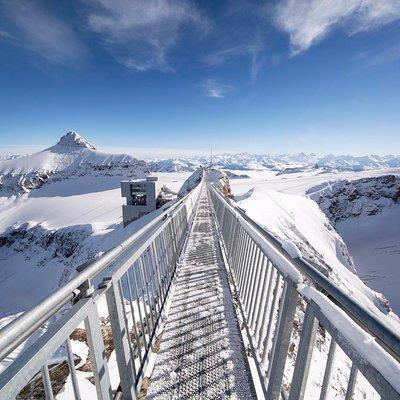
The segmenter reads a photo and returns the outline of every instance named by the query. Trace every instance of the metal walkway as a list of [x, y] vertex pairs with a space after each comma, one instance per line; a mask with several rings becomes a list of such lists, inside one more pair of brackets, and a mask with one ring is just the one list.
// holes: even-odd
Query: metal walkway
[[233, 305], [225, 267], [220, 251], [216, 230], [206, 189], [204, 188], [201, 194], [199, 205], [178, 272], [176, 286], [158, 354], [147, 395], [147, 399], [247, 399], [256, 398], [248, 363]]

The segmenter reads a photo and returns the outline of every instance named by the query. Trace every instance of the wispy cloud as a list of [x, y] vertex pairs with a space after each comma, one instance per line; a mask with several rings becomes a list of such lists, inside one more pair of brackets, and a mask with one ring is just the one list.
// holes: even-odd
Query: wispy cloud
[[207, 65], [214, 66], [218, 66], [223, 65], [230, 62], [236, 58], [259, 50], [257, 47], [252, 45], [239, 45], [236, 46], [225, 48], [213, 52], [204, 57], [204, 61]]
[[233, 90], [233, 86], [221, 83], [215, 80], [210, 78], [211, 79], [206, 79], [203, 83], [199, 85], [204, 91], [205, 95], [208, 97], [220, 99], [225, 98], [227, 94]]
[[151, 69], [166, 71], [172, 70], [168, 57], [169, 52], [178, 41], [180, 30], [186, 27], [194, 27], [198, 29], [207, 29], [207, 21], [203, 14], [188, 0], [83, 0], [89, 7], [87, 17], [89, 29], [101, 36], [105, 44], [117, 61], [136, 71], [145, 71]]
[[303, 52], [322, 39], [333, 29], [340, 26], [344, 28], [349, 35], [379, 27], [392, 22], [400, 18], [400, 4], [399, 0], [285, 0], [278, 3], [275, 12], [275, 22], [277, 26], [289, 34], [291, 47], [293, 55]]
[[18, 46], [24, 47], [38, 54], [45, 59], [53, 63], [70, 66], [75, 66], [80, 63], [85, 53], [85, 49], [79, 40], [72, 28], [64, 21], [51, 14], [44, 6], [41, 1], [31, 0], [16, 0], [10, 1], [4, 0], [0, 0], [0, 9], [12, 28], [12, 33], [6, 31], [2, 31], [1, 37], [8, 39], [13, 39], [13, 43]]
[[400, 44], [396, 44], [387, 47], [385, 49], [373, 52], [367, 52], [361, 53], [355, 58], [363, 60], [363, 66], [368, 67], [374, 67], [396, 61], [400, 59]]
[[263, 47], [261, 41], [257, 39], [253, 43], [244, 45], [239, 45], [223, 48], [219, 50], [213, 52], [207, 55], [203, 60], [206, 65], [216, 67], [232, 63], [238, 58], [243, 57], [248, 57], [250, 62], [250, 76], [252, 83], [256, 80], [259, 70], [262, 65], [260, 57]]
[[4, 38], [8, 39], [12, 38], [12, 34], [11, 36], [10, 33], [4, 30], [0, 30], [0, 38]]

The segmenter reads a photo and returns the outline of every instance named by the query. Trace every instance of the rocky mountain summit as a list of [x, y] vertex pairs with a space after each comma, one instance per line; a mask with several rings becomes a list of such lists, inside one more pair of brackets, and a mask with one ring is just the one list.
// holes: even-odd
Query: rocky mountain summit
[[56, 146], [68, 149], [74, 150], [78, 150], [84, 148], [95, 151], [98, 149], [87, 140], [74, 131], [70, 131], [61, 137]]
[[308, 190], [307, 194], [318, 203], [321, 209], [333, 224], [345, 219], [368, 215], [374, 215], [380, 212], [386, 207], [392, 206], [400, 201], [400, 177], [393, 175], [384, 175], [379, 177], [365, 178], [353, 181], [345, 181], [328, 182], [312, 188]]

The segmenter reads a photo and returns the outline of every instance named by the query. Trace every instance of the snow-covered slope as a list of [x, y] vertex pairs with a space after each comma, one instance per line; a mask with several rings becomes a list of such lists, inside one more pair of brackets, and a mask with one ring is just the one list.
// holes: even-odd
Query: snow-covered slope
[[319, 265], [330, 273], [333, 268], [338, 265], [352, 271], [354, 270], [351, 258], [344, 243], [329, 223], [327, 219], [319, 209], [316, 203], [304, 197], [289, 195], [271, 191], [256, 188], [239, 198], [237, 204], [254, 220], [264, 227], [277, 239], [282, 243], [284, 248], [294, 257], [301, 256]]
[[196, 187], [198, 186], [198, 185], [201, 181], [203, 174], [203, 170], [202, 168], [198, 168], [187, 178], [181, 187], [178, 193], [178, 198], [182, 198]]
[[40, 152], [15, 159], [0, 162], [0, 196], [6, 196], [29, 192], [30, 190], [38, 188], [48, 181], [57, 181], [85, 175], [100, 176], [111, 176], [140, 177], [149, 172], [147, 164], [128, 155], [121, 154], [117, 155], [99, 152], [92, 144], [75, 132], [67, 132], [56, 145]]
[[315, 200], [346, 242], [353, 257], [358, 275], [373, 288], [382, 292], [389, 299], [390, 305], [396, 312], [400, 314], [400, 299], [398, 287], [400, 278], [399, 264], [400, 260], [400, 177], [393, 175], [380, 176], [350, 181], [325, 182], [308, 190], [310, 197]]

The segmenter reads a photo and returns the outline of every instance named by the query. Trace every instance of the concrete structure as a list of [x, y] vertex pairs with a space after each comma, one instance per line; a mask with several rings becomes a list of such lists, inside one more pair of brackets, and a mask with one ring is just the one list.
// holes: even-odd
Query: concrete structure
[[159, 190], [157, 183], [158, 177], [148, 177], [145, 179], [139, 179], [128, 181], [121, 181], [121, 193], [122, 197], [126, 197], [126, 205], [122, 205], [123, 219], [123, 225], [126, 226], [131, 222], [144, 215], [149, 213], [157, 208], [157, 198]]

